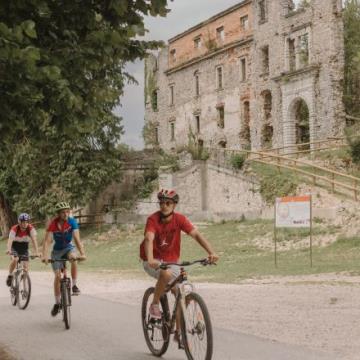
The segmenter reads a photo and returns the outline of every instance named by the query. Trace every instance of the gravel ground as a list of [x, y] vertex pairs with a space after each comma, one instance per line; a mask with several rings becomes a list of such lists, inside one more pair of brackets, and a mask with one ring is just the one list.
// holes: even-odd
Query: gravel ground
[[[237, 285], [227, 284], [205, 283], [195, 284], [196, 289], [204, 298], [209, 308], [214, 326], [285, 343], [299, 345], [310, 349], [326, 351], [343, 360], [352, 360], [359, 359], [360, 345], [360, 277], [343, 274], [322, 274], [320, 275], [281, 277], [270, 277], [253, 280], [246, 280]], [[79, 286], [84, 294], [126, 304], [140, 304], [144, 290], [154, 282], [149, 279], [125, 279], [114, 273], [86, 273], [82, 272], [78, 281]], [[31, 275], [34, 285], [52, 281], [51, 273], [32, 272]], [[3, 270], [0, 274], [1, 278], [5, 278], [6, 274]], [[44, 288], [37, 291], [49, 291]]]

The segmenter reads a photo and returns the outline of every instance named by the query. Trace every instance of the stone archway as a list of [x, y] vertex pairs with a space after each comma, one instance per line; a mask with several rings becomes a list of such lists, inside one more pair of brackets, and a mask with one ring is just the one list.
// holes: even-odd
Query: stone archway
[[[310, 115], [309, 108], [305, 100], [301, 97], [294, 100], [291, 105], [289, 111], [289, 115], [292, 122], [294, 126], [295, 136], [295, 143], [298, 144], [310, 143]], [[311, 146], [307, 145], [303, 145], [300, 150], [308, 149]]]

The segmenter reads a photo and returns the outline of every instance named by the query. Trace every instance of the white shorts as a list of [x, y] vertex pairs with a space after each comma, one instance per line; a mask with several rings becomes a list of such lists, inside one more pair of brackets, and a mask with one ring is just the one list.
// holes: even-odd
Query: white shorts
[[[156, 269], [152, 268], [149, 266], [147, 261], [143, 261], [143, 267], [146, 273], [152, 277], [156, 279], [158, 279], [160, 274], [160, 269]], [[168, 269], [169, 270], [171, 271], [171, 281], [172, 281], [177, 278], [180, 274], [180, 267], [178, 266], [170, 265]]]

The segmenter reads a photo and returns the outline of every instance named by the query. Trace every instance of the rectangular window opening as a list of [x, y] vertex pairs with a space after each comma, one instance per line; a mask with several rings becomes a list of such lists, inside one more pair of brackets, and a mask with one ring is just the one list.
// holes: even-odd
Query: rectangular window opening
[[171, 85], [170, 88], [170, 106], [173, 106], [174, 104], [174, 85]]
[[200, 131], [200, 115], [196, 115], [195, 117], [196, 125], [196, 131], [199, 135]]
[[171, 141], [174, 141], [175, 139], [175, 122], [171, 122], [170, 125], [170, 131]]
[[216, 35], [217, 39], [219, 42], [223, 42], [225, 40], [225, 36], [224, 27], [222, 26], [216, 29]]
[[202, 40], [200, 36], [194, 39], [194, 48], [196, 49], [200, 49], [202, 46]]
[[199, 96], [200, 94], [199, 79], [199, 74], [195, 74], [195, 92], [196, 96]]
[[264, 0], [260, 0], [259, 3], [259, 18], [260, 22], [265, 22], [266, 20], [266, 1]]
[[292, 71], [296, 70], [296, 58], [295, 43], [295, 39], [288, 39], [288, 44], [289, 62], [289, 70]]
[[241, 16], [240, 21], [241, 29], [245, 31], [249, 29], [249, 20], [248, 15], [246, 15], [242, 17]]
[[262, 70], [264, 74], [268, 74], [269, 72], [269, 46], [264, 46], [261, 51], [262, 53]]
[[246, 59], [244, 58], [240, 60], [241, 62], [241, 81], [246, 81], [247, 77], [246, 68]]
[[221, 66], [220, 66], [216, 68], [217, 76], [217, 89], [223, 89], [223, 70]]
[[225, 125], [225, 115], [224, 106], [219, 106], [218, 108], [217, 106], [218, 116], [218, 126], [223, 129], [224, 129]]

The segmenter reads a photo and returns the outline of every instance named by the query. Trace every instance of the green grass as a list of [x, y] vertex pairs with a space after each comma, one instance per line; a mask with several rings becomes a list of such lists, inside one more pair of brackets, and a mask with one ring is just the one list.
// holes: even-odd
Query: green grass
[[[324, 247], [313, 247], [313, 268], [309, 264], [309, 248], [304, 248], [280, 252], [278, 256], [278, 269], [274, 265], [274, 254], [272, 249], [265, 250], [258, 248], [253, 239], [272, 235], [273, 227], [273, 221], [255, 220], [254, 221], [232, 222], [221, 224], [211, 224], [198, 228], [208, 238], [221, 257], [218, 265], [210, 267], [193, 267], [190, 271], [190, 277], [197, 280], [235, 283], [244, 278], [254, 278], [275, 275], [295, 275], [319, 273], [339, 272], [360, 273], [360, 237], [348, 238], [341, 237], [341, 229], [334, 226], [326, 226], [320, 223], [314, 223], [314, 235], [339, 234], [338, 240], [330, 246]], [[139, 245], [142, 239], [143, 229], [139, 228], [128, 232], [124, 227], [111, 236], [111, 229], [104, 226], [101, 232], [93, 228], [84, 229], [81, 234], [84, 241], [88, 260], [81, 264], [82, 271], [110, 271], [117, 272], [126, 277], [134, 277], [145, 276], [138, 258], [139, 252]], [[182, 243], [182, 259], [188, 260], [205, 257], [204, 253], [194, 240], [184, 235]], [[279, 244], [283, 241], [290, 241], [295, 242], [302, 239], [308, 238], [308, 231], [282, 230], [278, 232]], [[8, 264], [8, 258], [5, 254], [6, 242], [0, 240], [0, 268], [5, 269]], [[30, 267], [34, 270], [51, 270], [38, 261], [33, 261]]]

